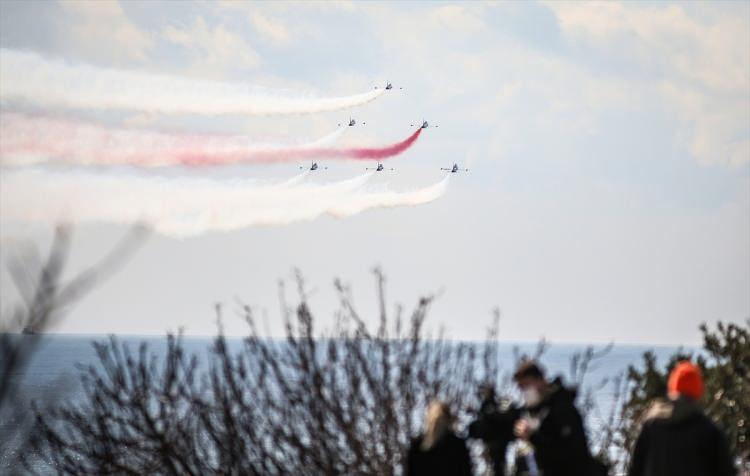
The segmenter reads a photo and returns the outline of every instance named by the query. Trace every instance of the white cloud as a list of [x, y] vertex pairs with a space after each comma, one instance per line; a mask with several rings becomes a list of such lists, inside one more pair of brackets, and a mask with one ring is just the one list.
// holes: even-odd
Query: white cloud
[[742, 166], [750, 161], [750, 43], [750, 25], [741, 18], [731, 15], [716, 15], [709, 19], [691, 17], [681, 5], [659, 7], [609, 2], [595, 3], [550, 3], [562, 30], [570, 39], [591, 49], [625, 61], [644, 77], [639, 87], [646, 90], [652, 86], [666, 106], [677, 114], [678, 120], [685, 132], [680, 139], [700, 164]]
[[[426, 100], [433, 108], [450, 107], [452, 120], [477, 122], [489, 128], [510, 131], [509, 141], [519, 141], [526, 135], [517, 133], [522, 121], [533, 121], [538, 134], [556, 133], [562, 129], [573, 134], [595, 132], [601, 112], [615, 108], [631, 109], [644, 101], [634, 97], [625, 78], [604, 78], [556, 53], [538, 49], [523, 43], [512, 37], [498, 36], [483, 24], [479, 10], [452, 5], [438, 7], [427, 13], [420, 11], [395, 14], [393, 10], [368, 6], [370, 12], [377, 21], [386, 53], [400, 72], [415, 71], [415, 77], [398, 77], [399, 82], [421, 86], [418, 93], [428, 96]], [[452, 22], [449, 29], [444, 22]]]
[[81, 56], [91, 59], [119, 62], [126, 60], [145, 61], [149, 51], [154, 45], [153, 39], [149, 33], [141, 30], [128, 18], [119, 3], [114, 0], [88, 1], [74, 1], [68, 0], [61, 2], [62, 10], [72, 17], [69, 31]]
[[[298, 10], [302, 8], [306, 8], [312, 10], [331, 10], [354, 11], [357, 5], [351, 0], [313, 0], [309, 1], [288, 3], [280, 2], [268, 2], [265, 6], [270, 6], [278, 10]], [[256, 2], [249, 2], [241, 0], [219, 0], [214, 3], [222, 9], [228, 11], [258, 11], [260, 3]]]
[[717, 97], [702, 93], [692, 88], [672, 82], [664, 81], [659, 88], [660, 92], [669, 102], [686, 128], [686, 134], [679, 138], [689, 149], [699, 162], [705, 165], [721, 164], [739, 168], [750, 162], [750, 139], [748, 135], [750, 128], [750, 105], [746, 99], [735, 100]]
[[467, 33], [476, 32], [482, 30], [485, 26], [481, 18], [463, 6], [457, 5], [446, 5], [440, 7], [433, 11], [432, 16], [432, 20], [441, 26], [457, 31]]
[[728, 16], [718, 18], [709, 24], [702, 24], [689, 16], [681, 6], [673, 5], [666, 7], [645, 7], [609, 2], [593, 3], [551, 3], [550, 7], [556, 14], [562, 30], [573, 38], [590, 42], [591, 46], [611, 52], [628, 52], [643, 62], [653, 65], [658, 64], [671, 68], [672, 73], [697, 82], [712, 89], [726, 91], [745, 91], [749, 82], [750, 60], [748, 53], [748, 25], [739, 18]]
[[[421, 100], [434, 108], [451, 107], [453, 121], [479, 121], [484, 127], [503, 132], [502, 148], [491, 147], [493, 159], [529, 137], [528, 128], [543, 136], [568, 134], [570, 138], [596, 134], [602, 130], [602, 116], [616, 112], [660, 114], [668, 120], [676, 135], [670, 139], [683, 147], [702, 165], [744, 166], [750, 159], [750, 96], [748, 27], [725, 13], [698, 22], [679, 6], [647, 7], [615, 4], [575, 4], [552, 5], [564, 35], [577, 47], [582, 45], [584, 54], [560, 54], [560, 50], [539, 48], [514, 36], [499, 36], [484, 24], [481, 6], [446, 5], [426, 10], [396, 12], [391, 6], [366, 4], [363, 8], [376, 24], [393, 69], [401, 72], [398, 82], [420, 85]], [[403, 76], [405, 71], [419, 72], [415, 77]]]
[[266, 40], [272, 43], [280, 45], [284, 45], [289, 43], [291, 39], [291, 35], [289, 31], [283, 23], [268, 16], [262, 13], [256, 11], [249, 13], [250, 21], [257, 32]]
[[223, 24], [213, 26], [208, 24], [203, 17], [197, 16], [191, 26], [181, 25], [168, 25], [161, 31], [161, 37], [168, 42], [182, 46], [186, 49], [191, 60], [190, 69], [193, 73], [208, 77], [222, 78], [228, 69], [253, 69], [260, 65], [262, 61], [260, 56], [244, 37], [227, 29]]

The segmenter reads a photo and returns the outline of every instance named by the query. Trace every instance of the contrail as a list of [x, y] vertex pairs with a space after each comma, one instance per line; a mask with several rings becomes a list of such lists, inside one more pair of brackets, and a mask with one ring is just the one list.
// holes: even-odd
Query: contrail
[[332, 207], [328, 212], [333, 216], [344, 217], [356, 214], [371, 208], [388, 208], [410, 206], [415, 206], [431, 202], [437, 199], [443, 195], [447, 189], [450, 179], [450, 175], [447, 175], [444, 179], [432, 185], [409, 192], [402, 192], [384, 191], [366, 194], [360, 194], [352, 200]]
[[304, 147], [248, 150], [244, 151], [229, 151], [225, 153], [198, 148], [173, 157], [175, 164], [192, 166], [223, 165], [238, 163], [288, 162], [292, 161], [326, 159], [343, 159], [382, 160], [396, 156], [408, 150], [417, 141], [423, 129], [419, 128], [408, 137], [398, 142], [386, 146], [365, 148], [344, 148], [320, 147], [309, 145]]
[[0, 114], [0, 165], [27, 165], [49, 161], [54, 161], [82, 165], [120, 165], [153, 166], [186, 165], [191, 166], [262, 162], [281, 162], [322, 159], [383, 159], [400, 154], [412, 146], [420, 136], [422, 129], [418, 129], [407, 138], [394, 144], [382, 147], [364, 148], [335, 148], [331, 147], [349, 127], [344, 126], [315, 141], [297, 145], [267, 144], [257, 143], [245, 136], [210, 134], [172, 134], [142, 130], [110, 128], [90, 123], [13, 113]]
[[34, 53], [0, 48], [0, 99], [21, 101], [45, 107], [102, 110], [123, 110], [173, 114], [203, 114], [210, 115], [233, 114], [258, 115], [303, 114], [340, 110], [368, 103], [382, 95], [386, 90], [382, 88], [354, 95], [337, 97], [322, 97], [294, 94], [287, 91], [273, 91], [246, 83], [236, 83], [188, 78], [184, 77], [114, 69], [72, 63], [55, 59], [48, 59]]
[[433, 185], [406, 192], [367, 189], [366, 185], [372, 173], [329, 184], [282, 183], [266, 185], [247, 179], [221, 179], [165, 177], [159, 178], [144, 175], [96, 174], [89, 172], [58, 172], [40, 169], [5, 170], [0, 176], [0, 217], [3, 222], [55, 222], [61, 219], [76, 223], [91, 222], [122, 224], [141, 222], [148, 224], [157, 232], [171, 237], [190, 237], [213, 231], [226, 231], [261, 225], [283, 225], [298, 221], [309, 221], [325, 214], [340, 217], [350, 216], [370, 209], [421, 205], [437, 199], [447, 190], [448, 177]]
[[86, 122], [14, 113], [1, 113], [0, 118], [0, 165], [28, 165], [50, 161], [81, 165], [124, 165], [153, 166], [211, 164], [227, 164], [241, 162], [307, 159], [310, 151], [329, 150], [348, 128], [344, 126], [315, 141], [297, 145], [261, 143], [242, 135], [162, 133], [144, 130], [109, 128]]

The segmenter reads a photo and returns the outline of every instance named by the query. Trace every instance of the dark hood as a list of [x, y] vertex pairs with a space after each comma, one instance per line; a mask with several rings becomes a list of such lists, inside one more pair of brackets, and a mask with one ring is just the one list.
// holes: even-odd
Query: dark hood
[[556, 377], [550, 384], [550, 392], [547, 397], [547, 401], [571, 403], [575, 401], [577, 394], [577, 389], [574, 387], [566, 387], [563, 383], [561, 377]]

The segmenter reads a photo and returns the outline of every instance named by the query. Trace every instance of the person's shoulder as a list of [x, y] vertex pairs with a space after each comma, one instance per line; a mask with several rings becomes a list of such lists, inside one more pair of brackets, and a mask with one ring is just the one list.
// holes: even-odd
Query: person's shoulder
[[643, 428], [667, 426], [694, 427], [701, 427], [705, 432], [722, 433], [719, 428], [705, 413], [696, 402], [682, 399], [678, 400], [668, 400], [660, 398], [654, 400], [644, 412], [642, 420]]
[[672, 418], [674, 410], [674, 406], [673, 403], [662, 398], [658, 398], [651, 401], [643, 413], [642, 420], [644, 427], [651, 426], [655, 423], [668, 420]]

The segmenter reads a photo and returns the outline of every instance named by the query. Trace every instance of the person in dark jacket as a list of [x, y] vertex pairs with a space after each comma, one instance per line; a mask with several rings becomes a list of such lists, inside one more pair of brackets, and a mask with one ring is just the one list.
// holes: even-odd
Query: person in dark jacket
[[643, 425], [635, 444], [628, 475], [633, 476], [730, 476], [736, 474], [729, 451], [725, 435], [702, 411], [697, 403], [704, 391], [703, 379], [699, 368], [688, 361], [681, 361], [670, 374], [668, 382], [668, 400], [656, 400], [645, 413]]
[[493, 384], [485, 384], [480, 387], [479, 395], [481, 403], [476, 415], [476, 419], [469, 424], [468, 431], [468, 436], [482, 441], [485, 447], [484, 456], [489, 462], [493, 470], [492, 474], [496, 476], [504, 476], [505, 472], [507, 448], [514, 439], [513, 426], [519, 415], [518, 409], [514, 406], [501, 404], [497, 399]]
[[588, 476], [596, 473], [596, 466], [589, 452], [587, 440], [581, 416], [574, 404], [576, 392], [563, 386], [559, 377], [551, 382], [547, 381], [541, 368], [532, 361], [522, 362], [513, 377], [523, 395], [527, 416], [516, 421], [514, 430], [517, 437], [530, 443], [533, 447], [536, 465], [543, 476]]
[[464, 440], [458, 437], [453, 430], [455, 420], [447, 404], [440, 402], [432, 402], [428, 407], [425, 424], [425, 432], [417, 438], [412, 441], [407, 455], [404, 476], [469, 476], [473, 473], [469, 451]]

